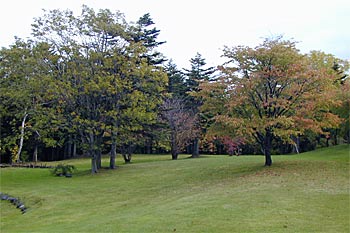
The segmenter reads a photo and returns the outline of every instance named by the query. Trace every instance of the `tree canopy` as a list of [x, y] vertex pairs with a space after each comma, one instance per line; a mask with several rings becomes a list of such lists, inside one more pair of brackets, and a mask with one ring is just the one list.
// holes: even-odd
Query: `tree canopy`
[[319, 133], [326, 133], [324, 129], [335, 127], [341, 122], [339, 116], [331, 112], [331, 107], [339, 104], [336, 93], [335, 81], [337, 77], [336, 73], [328, 67], [320, 67], [312, 57], [301, 54], [295, 47], [295, 42], [278, 38], [274, 39], [267, 39], [261, 44], [254, 48], [244, 46], [228, 47], [224, 48], [224, 56], [230, 60], [226, 65], [219, 67], [222, 74], [217, 82], [208, 82], [201, 85], [201, 96], [206, 99], [206, 103], [203, 107], [204, 110], [212, 109], [216, 112], [215, 119], [216, 124], [215, 131], [219, 129], [230, 136], [238, 135], [247, 139], [254, 139], [260, 144], [266, 158], [265, 166], [272, 165], [271, 154], [272, 139], [277, 139], [291, 143], [295, 143], [292, 138], [304, 134], [307, 130]]
[[125, 162], [130, 162], [132, 152], [171, 152], [173, 160], [182, 152], [192, 153], [192, 157], [198, 157], [200, 150], [206, 153], [242, 153], [257, 153], [257, 144], [265, 156], [265, 166], [272, 166], [271, 154], [277, 151], [289, 153], [312, 149], [323, 140], [327, 146], [330, 140], [336, 145], [340, 138], [349, 143], [349, 63], [321, 51], [312, 51], [304, 55], [297, 49], [296, 42], [282, 37], [268, 38], [255, 47], [241, 46], [225, 47], [222, 54], [228, 61], [215, 67], [208, 67], [205, 58], [199, 53], [189, 60], [190, 69], [178, 68], [176, 64], [161, 53], [161, 47], [165, 42], [158, 39], [160, 33], [149, 13], [142, 15], [135, 23], [128, 23], [121, 12], [104, 9], [98, 11], [83, 5], [81, 14], [76, 15], [70, 10], [56, 10], [44, 11], [43, 15], [34, 19], [31, 38], [26, 40], [17, 38], [11, 46], [0, 48], [0, 161], [11, 162], [66, 159], [79, 153], [91, 156], [91, 172], [96, 173], [101, 167], [101, 157], [103, 153], [110, 153], [110, 168], [114, 170], [117, 152], [122, 154]]

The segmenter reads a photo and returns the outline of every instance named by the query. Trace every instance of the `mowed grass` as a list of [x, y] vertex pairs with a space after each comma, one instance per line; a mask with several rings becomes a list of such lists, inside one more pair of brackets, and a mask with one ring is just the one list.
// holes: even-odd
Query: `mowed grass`
[[[7, 202], [1, 200], [1, 224], [0, 232], [213, 232], [349, 232], [350, 211], [349, 180], [349, 146], [344, 145], [296, 155], [273, 156], [274, 166], [267, 168], [263, 167], [264, 156], [241, 156], [237, 157], [219, 156], [204, 156], [198, 159], [187, 159], [184, 154], [178, 161], [170, 161], [170, 155], [135, 155], [132, 164], [124, 165], [119, 157], [118, 169], [114, 170], [103, 169], [98, 175], [89, 175], [90, 159], [69, 160], [65, 163], [77, 165], [78, 171], [73, 178], [52, 177], [47, 169], [33, 169], [9, 168], [1, 169], [1, 192], [21, 198], [29, 208], [27, 213], [23, 214]], [[104, 167], [108, 165], [107, 157], [103, 162]]]

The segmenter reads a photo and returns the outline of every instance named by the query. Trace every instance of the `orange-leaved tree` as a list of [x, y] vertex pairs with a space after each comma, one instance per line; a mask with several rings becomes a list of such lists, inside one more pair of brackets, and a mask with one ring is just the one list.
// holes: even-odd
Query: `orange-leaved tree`
[[308, 131], [323, 133], [323, 129], [330, 128], [340, 124], [341, 119], [329, 110], [340, 102], [335, 98], [336, 92], [335, 79], [337, 78], [335, 73], [326, 68], [319, 68], [313, 64], [314, 60], [298, 51], [295, 46], [295, 42], [278, 37], [271, 39], [265, 39], [261, 44], [254, 48], [239, 46], [231, 48], [225, 47], [223, 56], [229, 59], [227, 63], [219, 68], [222, 73], [221, 77], [214, 82], [205, 82], [201, 84], [201, 90], [200, 95], [206, 100], [201, 110], [213, 112], [215, 122], [213, 130], [223, 130], [232, 136], [240, 136], [248, 140], [254, 140], [260, 144], [265, 156], [265, 166], [272, 166], [271, 151], [272, 139], [278, 139], [293, 144], [293, 138]]

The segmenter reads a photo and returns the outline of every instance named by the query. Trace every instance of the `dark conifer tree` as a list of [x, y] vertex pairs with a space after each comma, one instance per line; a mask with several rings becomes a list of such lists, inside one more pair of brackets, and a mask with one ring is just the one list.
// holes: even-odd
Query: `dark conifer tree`
[[149, 13], [148, 13], [140, 17], [135, 26], [131, 27], [132, 33], [131, 31], [132, 40], [137, 43], [140, 42], [147, 48], [147, 52], [143, 56], [147, 58], [149, 64], [152, 65], [159, 65], [165, 62], [166, 60], [162, 54], [156, 50], [157, 47], [167, 42], [163, 41], [157, 41], [160, 32], [161, 31], [156, 28], [151, 26], [155, 24], [152, 19]]
[[199, 83], [202, 81], [211, 81], [214, 77], [214, 72], [216, 71], [215, 67], [210, 67], [206, 68], [206, 64], [205, 60], [200, 53], [197, 53], [195, 57], [190, 59], [191, 69], [184, 69], [186, 77], [186, 85], [187, 91], [190, 95], [187, 102], [187, 103], [197, 115], [197, 132], [199, 132], [193, 140], [193, 142], [191, 150], [193, 158], [199, 157], [199, 142], [201, 137], [205, 130], [204, 128], [205, 122], [199, 111], [199, 107], [203, 104], [202, 103], [201, 99], [192, 95], [193, 94], [199, 91]]
[[168, 91], [172, 96], [173, 97], [178, 97], [184, 99], [185, 99], [188, 94], [186, 93], [187, 89], [185, 81], [185, 77], [183, 73], [179, 70], [178, 71], [177, 65], [172, 61], [174, 60], [170, 60], [165, 67], [165, 71], [167, 72], [168, 78]]

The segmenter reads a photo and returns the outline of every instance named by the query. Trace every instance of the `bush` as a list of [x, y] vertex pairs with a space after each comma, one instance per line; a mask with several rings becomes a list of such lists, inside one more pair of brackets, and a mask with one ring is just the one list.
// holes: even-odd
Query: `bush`
[[56, 175], [57, 176], [62, 176], [71, 177], [73, 172], [75, 171], [73, 170], [76, 170], [75, 166], [72, 165], [60, 164], [58, 165], [52, 170], [52, 174]]

